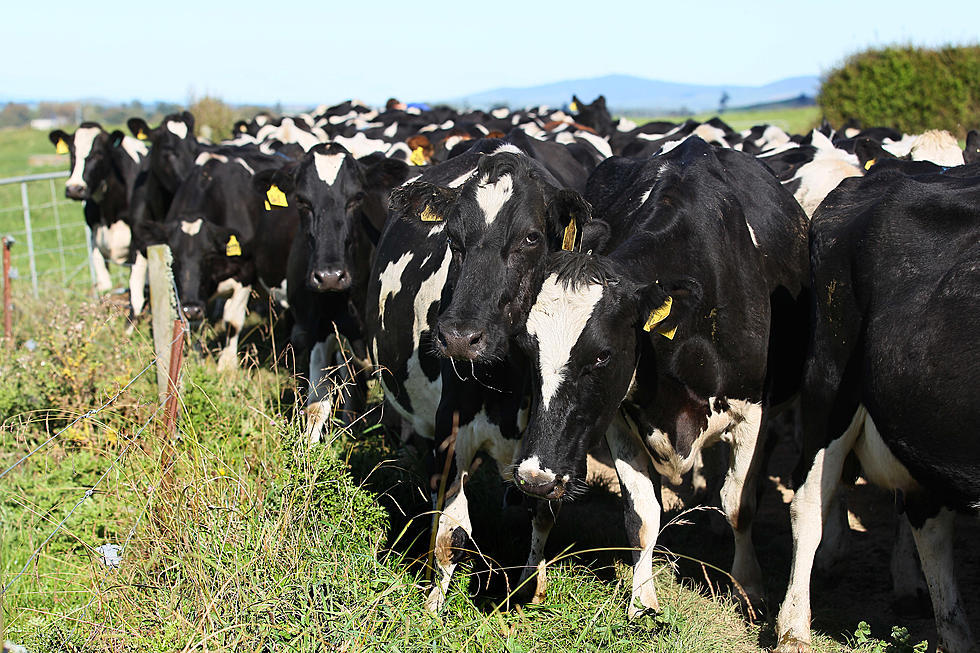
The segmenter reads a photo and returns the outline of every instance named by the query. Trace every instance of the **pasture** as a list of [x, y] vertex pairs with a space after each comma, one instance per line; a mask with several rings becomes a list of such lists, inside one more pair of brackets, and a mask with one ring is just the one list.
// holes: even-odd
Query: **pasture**
[[[504, 490], [489, 459], [479, 467], [468, 490], [479, 549], [457, 575], [438, 619], [423, 608], [431, 513], [423, 453], [388, 433], [376, 387], [366, 416], [349, 428], [332, 428], [324, 444], [311, 446], [302, 437], [304, 416], [290, 353], [274, 310], [250, 314], [243, 339], [243, 370], [219, 373], [207, 330], [193, 332], [184, 374], [178, 437], [165, 442], [152, 370], [153, 346], [148, 322], [127, 333], [126, 308], [116, 301], [92, 299], [86, 270], [68, 282], [45, 273], [59, 262], [43, 260], [41, 298], [33, 299], [23, 263], [14, 285], [14, 348], [0, 351], [0, 472], [36, 448], [36, 452], [0, 479], [0, 584], [7, 588], [2, 606], [2, 637], [32, 651], [509, 651], [751, 651], [775, 646], [774, 619], [787, 582], [791, 546], [786, 475], [797, 452], [788, 444], [778, 449], [765, 480], [756, 538], [769, 595], [766, 612], [747, 622], [726, 573], [734, 546], [723, 515], [714, 507], [666, 512], [654, 567], [662, 612], [630, 622], [626, 617], [632, 572], [620, 501], [608, 476], [592, 476], [588, 495], [562, 507], [546, 550], [549, 584], [544, 603], [519, 605], [508, 601], [529, 547], [529, 515], [523, 506], [504, 507]], [[899, 612], [889, 604], [888, 554], [896, 523], [892, 494], [861, 484], [848, 490], [854, 550], [829, 576], [813, 578], [814, 651], [907, 652], [925, 650], [920, 641], [937, 637], [931, 614]], [[0, 176], [64, 169], [68, 163], [27, 168], [28, 156], [53, 151], [44, 132], [0, 131]], [[967, 590], [980, 586], [976, 524], [961, 520], [956, 549], [970, 614], [980, 616], [980, 600]], [[723, 116], [737, 129], [765, 121], [802, 132], [817, 120], [811, 109], [775, 115]], [[0, 213], [0, 234], [22, 229], [17, 210]], [[63, 203], [59, 220], [80, 226], [78, 204]], [[19, 205], [19, 189], [0, 189], [0, 208]], [[104, 408], [46, 441], [89, 410]], [[123, 270], [114, 269], [115, 286], [123, 285]]]

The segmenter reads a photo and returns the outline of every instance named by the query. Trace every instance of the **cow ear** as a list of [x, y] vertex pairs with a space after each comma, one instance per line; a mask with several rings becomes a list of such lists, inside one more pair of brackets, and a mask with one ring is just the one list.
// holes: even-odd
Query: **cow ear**
[[233, 229], [221, 227], [212, 227], [209, 232], [214, 251], [221, 253], [225, 258], [234, 259], [242, 257], [245, 253], [245, 244], [239, 232]]
[[408, 185], [396, 188], [391, 194], [389, 201], [389, 213], [397, 215], [409, 221], [436, 222], [441, 222], [445, 220], [449, 211], [458, 199], [460, 191], [456, 188], [445, 188], [426, 182], [414, 182]]
[[861, 168], [866, 171], [870, 169], [877, 162], [886, 158], [895, 158], [895, 156], [883, 148], [880, 144], [869, 138], [862, 138], [855, 143], [854, 152], [858, 159]]
[[56, 148], [57, 154], [65, 154], [69, 153], [69, 142], [71, 141], [71, 137], [67, 133], [59, 129], [58, 130], [54, 130], [49, 133], [49, 139]]
[[569, 251], [574, 250], [587, 251], [591, 250], [597, 253], [601, 251], [608, 237], [608, 227], [597, 226], [587, 229], [586, 225], [592, 221], [592, 207], [578, 192], [566, 189], [555, 190], [546, 206], [549, 235], [553, 250], [561, 249]]
[[194, 134], [195, 119], [192, 113], [186, 110], [181, 113], [182, 120], [187, 124], [189, 133]]
[[671, 340], [684, 329], [685, 324], [699, 307], [703, 296], [702, 286], [694, 278], [686, 277], [681, 279], [657, 281], [640, 286], [633, 295], [638, 303], [637, 313], [640, 327], [645, 331], [659, 334]]
[[294, 161], [276, 169], [268, 169], [257, 172], [252, 178], [253, 188], [263, 199], [266, 210], [271, 210], [279, 208], [285, 208], [289, 206], [288, 196], [292, 195], [295, 189], [294, 175], [299, 164]]
[[143, 118], [133, 117], [127, 120], [127, 126], [134, 137], [140, 140], [146, 140], [150, 138], [152, 130]]
[[396, 187], [403, 183], [409, 174], [408, 165], [403, 161], [386, 158], [381, 159], [364, 168], [366, 184], [369, 189], [386, 190]]
[[110, 146], [113, 148], [117, 148], [121, 146], [126, 135], [120, 130], [114, 130], [109, 137]]

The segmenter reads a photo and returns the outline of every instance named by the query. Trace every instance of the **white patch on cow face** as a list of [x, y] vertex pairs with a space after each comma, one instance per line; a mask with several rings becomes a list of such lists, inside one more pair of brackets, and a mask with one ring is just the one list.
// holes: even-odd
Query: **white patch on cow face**
[[587, 285], [574, 289], [566, 289], [557, 279], [557, 275], [552, 274], [544, 282], [535, 303], [529, 313], [526, 327], [528, 334], [536, 338], [538, 345], [538, 359], [542, 382], [542, 400], [545, 411], [549, 405], [563, 379], [572, 348], [578, 340], [603, 292], [601, 285]]
[[532, 478], [540, 484], [546, 484], [554, 481], [556, 476], [552, 470], [548, 468], [541, 468], [539, 457], [534, 455], [521, 462], [517, 469], [517, 474], [523, 478]]
[[509, 110], [505, 108], [499, 108], [493, 110], [490, 112], [493, 117], [497, 119], [502, 119], [506, 118], [509, 113]]
[[388, 299], [398, 293], [401, 289], [402, 285], [401, 280], [405, 270], [412, 257], [412, 252], [407, 252], [401, 256], [398, 260], [390, 262], [380, 276], [379, 311], [379, 324], [384, 325], [385, 306]]
[[187, 124], [181, 121], [167, 121], [166, 126], [169, 131], [180, 138], [185, 139], [188, 133], [188, 128]]
[[203, 152], [196, 157], [195, 162], [195, 166], [203, 166], [208, 162], [213, 160], [222, 163], [227, 163], [229, 159], [227, 156], [210, 152]]
[[96, 127], [79, 128], [75, 133], [73, 138], [75, 153], [75, 163], [70, 177], [66, 182], [66, 187], [79, 186], [83, 188], [88, 187], [83, 178], [85, 162], [90, 153], [95, 140], [102, 130]]
[[445, 222], [441, 222], [431, 228], [427, 236], [427, 237], [431, 237], [430, 238], [439, 234], [445, 229]]
[[445, 142], [445, 149], [450, 152], [457, 144], [463, 140], [461, 136], [452, 136], [447, 138]]
[[476, 188], [476, 202], [484, 214], [486, 225], [491, 225], [505, 204], [513, 194], [513, 179], [511, 175], [505, 173], [495, 183], [490, 183], [485, 175]]
[[193, 236], [199, 233], [203, 223], [203, 219], [200, 218], [193, 221], [181, 221], [180, 227], [182, 232], [188, 235]]
[[448, 188], [456, 188], [464, 184], [473, 174], [476, 170], [476, 167], [466, 172], [455, 179], [448, 184]]
[[336, 154], [326, 154], [314, 153], [314, 162], [317, 172], [319, 178], [328, 185], [332, 186], [336, 180], [346, 155], [342, 153]]
[[383, 130], [383, 135], [389, 138], [393, 138], [397, 132], [398, 126], [398, 122], [394, 122]]
[[139, 163], [142, 159], [148, 155], [149, 149], [145, 142], [129, 136], [124, 136], [121, 146], [126, 153], [134, 162]]

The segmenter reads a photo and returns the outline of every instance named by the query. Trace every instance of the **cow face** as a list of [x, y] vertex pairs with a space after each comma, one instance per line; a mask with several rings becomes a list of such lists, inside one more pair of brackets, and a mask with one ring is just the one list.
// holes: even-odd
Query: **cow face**
[[243, 278], [248, 276], [251, 264], [242, 244], [243, 238], [234, 230], [216, 225], [201, 218], [191, 220], [173, 220], [162, 223], [148, 222], [137, 225], [141, 236], [147, 244], [166, 244], [170, 247], [173, 257], [172, 271], [184, 317], [193, 322], [205, 318], [205, 307], [209, 298], [219, 291], [222, 282], [232, 278]]
[[576, 112], [575, 121], [580, 124], [592, 128], [599, 134], [603, 136], [608, 136], [615, 133], [616, 129], [611, 116], [606, 106], [606, 101], [604, 96], [600, 94], [591, 104], [587, 105], [583, 104], [577, 96], [573, 96], [573, 104], [576, 108], [572, 110]]
[[976, 130], [970, 130], [967, 135], [966, 140], [966, 144], [963, 155], [964, 163], [974, 163], [980, 160], [980, 133]]
[[356, 276], [357, 267], [367, 261], [359, 261], [358, 240], [365, 231], [379, 232], [384, 220], [388, 189], [404, 180], [408, 167], [402, 162], [376, 157], [362, 164], [339, 144], [321, 144], [310, 150], [300, 164], [256, 175], [254, 185], [265, 197], [273, 186], [284, 195], [283, 203], [297, 208], [301, 221], [301, 231], [308, 250], [307, 286], [315, 292], [341, 292], [349, 290]]
[[691, 298], [697, 296], [683, 283], [668, 292], [658, 283], [636, 284], [599, 257], [560, 253], [555, 258], [528, 317], [526, 330], [515, 339], [528, 356], [534, 370], [532, 410], [514, 471], [514, 483], [525, 493], [550, 499], [573, 498], [586, 481], [586, 453], [605, 433], [634, 380], [640, 354], [649, 337], [674, 337], [672, 331], [690, 313]]
[[194, 116], [185, 110], [182, 114], [171, 114], [165, 117], [159, 126], [152, 130], [142, 118], [132, 118], [126, 122], [130, 130], [137, 139], [148, 140], [153, 144], [150, 153], [150, 167], [164, 188], [172, 194], [176, 193], [181, 182], [193, 168], [198, 149], [198, 143], [194, 135]]
[[482, 158], [476, 170], [459, 188], [442, 188], [424, 183], [411, 184], [392, 196], [392, 210], [421, 221], [444, 222], [452, 257], [447, 286], [453, 290], [437, 321], [437, 350], [446, 357], [477, 362], [501, 359], [507, 352], [509, 338], [521, 328], [541, 282], [547, 253], [564, 247], [591, 249], [609, 233], [604, 223], [591, 222], [591, 207], [577, 193], [558, 188], [548, 174], [524, 154], [505, 145], [503, 150]]
[[71, 175], [66, 182], [65, 193], [67, 198], [77, 200], [89, 200], [98, 195], [103, 183], [111, 172], [111, 164], [109, 148], [109, 136], [98, 123], [84, 122], [72, 136], [61, 130], [50, 131], [49, 138], [61, 154], [67, 149], [70, 156]]

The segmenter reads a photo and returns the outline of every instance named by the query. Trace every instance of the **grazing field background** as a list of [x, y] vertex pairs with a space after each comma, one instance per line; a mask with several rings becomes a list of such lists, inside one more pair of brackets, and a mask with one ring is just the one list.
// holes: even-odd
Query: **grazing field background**
[[[756, 538], [771, 594], [767, 612], [751, 623], [744, 620], [723, 572], [731, 562], [731, 536], [720, 514], [709, 508], [665, 515], [656, 586], [663, 612], [630, 623], [626, 618], [631, 572], [619, 498], [599, 479], [586, 499], [563, 507], [548, 547], [549, 594], [543, 605], [505, 605], [529, 546], [529, 516], [522, 506], [503, 507], [503, 488], [491, 463], [480, 465], [469, 488], [478, 552], [458, 573], [439, 619], [423, 610], [426, 553], [431, 517], [423, 452], [393, 445], [379, 404], [352, 429], [336, 429], [327, 444], [311, 446], [302, 441], [298, 386], [279, 318], [271, 311], [254, 311], [245, 327], [243, 371], [219, 375], [206, 332], [194, 332], [184, 372], [179, 435], [164, 442], [152, 369], [152, 338], [145, 322], [128, 335], [123, 302], [93, 299], [87, 286], [44, 279], [40, 300], [31, 298], [29, 279], [14, 280], [14, 348], [0, 348], [0, 473], [74, 420], [109, 401], [0, 477], [0, 578], [4, 637], [33, 651], [509, 651], [750, 651], [774, 645], [773, 620], [786, 583], [790, 547], [785, 478], [774, 474], [765, 485]], [[890, 498], [863, 485], [853, 501], [868, 531], [856, 533], [855, 561], [843, 564], [830, 579], [814, 584], [815, 651], [910, 651], [921, 640], [935, 636], [930, 615], [903, 620], [887, 607]], [[53, 151], [44, 132], [0, 131], [0, 176], [67, 168], [67, 160], [30, 168], [28, 157]], [[724, 115], [736, 129], [760, 122], [800, 120], [799, 132], [816, 122], [811, 110], [795, 110], [782, 117]], [[17, 216], [1, 213], [0, 234], [17, 227]], [[62, 220], [81, 222], [81, 207], [68, 206]], [[786, 450], [780, 464], [786, 468], [794, 452]]]

